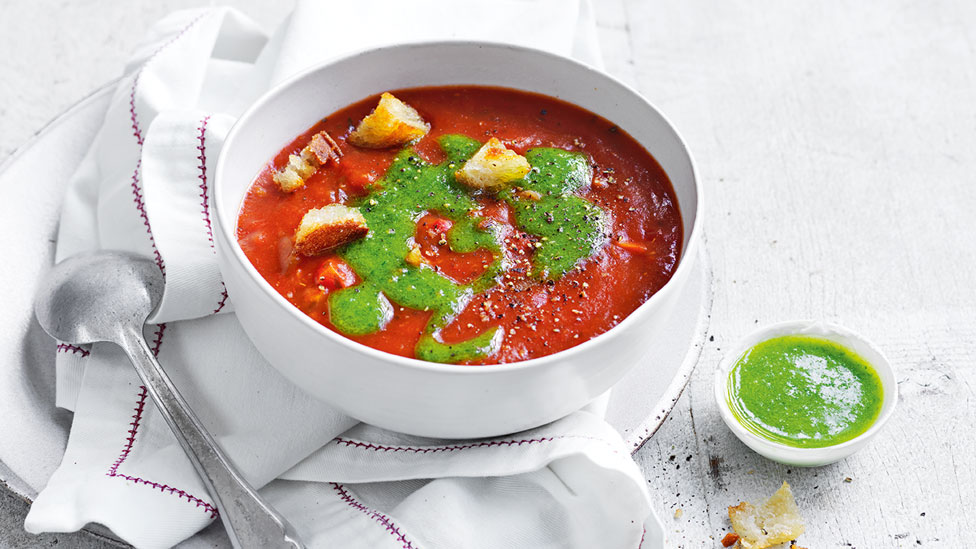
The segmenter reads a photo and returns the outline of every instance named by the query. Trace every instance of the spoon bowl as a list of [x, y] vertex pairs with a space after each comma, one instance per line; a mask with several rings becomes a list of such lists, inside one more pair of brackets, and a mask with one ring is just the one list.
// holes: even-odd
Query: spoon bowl
[[148, 259], [126, 252], [102, 252], [74, 256], [56, 265], [39, 287], [35, 304], [35, 314], [42, 328], [53, 337], [61, 341], [84, 344], [102, 341], [118, 342], [124, 327], [142, 326], [163, 296], [164, 279], [158, 267]]

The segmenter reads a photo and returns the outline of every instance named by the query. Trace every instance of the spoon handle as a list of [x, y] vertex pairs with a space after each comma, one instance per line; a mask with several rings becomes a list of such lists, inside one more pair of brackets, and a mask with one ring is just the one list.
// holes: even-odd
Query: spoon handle
[[235, 548], [303, 548], [291, 525], [270, 506], [243, 478], [190, 408], [154, 357], [143, 336], [134, 329], [126, 329], [119, 343], [131, 360], [152, 398], [184, 449], [215, 501], [222, 521]]

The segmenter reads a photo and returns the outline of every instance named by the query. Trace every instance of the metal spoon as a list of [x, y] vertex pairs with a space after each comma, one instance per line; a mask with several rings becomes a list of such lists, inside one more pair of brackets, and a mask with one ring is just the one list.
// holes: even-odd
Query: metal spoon
[[123, 252], [99, 252], [74, 256], [56, 265], [40, 286], [35, 305], [35, 313], [40, 324], [47, 333], [61, 341], [78, 344], [106, 341], [119, 345], [128, 355], [152, 398], [186, 452], [216, 503], [221, 519], [234, 546], [246, 548], [304, 548], [290, 524], [282, 517], [250, 487], [189, 407], [153, 355], [143, 336], [143, 325], [162, 297], [164, 280], [157, 266], [150, 260]]

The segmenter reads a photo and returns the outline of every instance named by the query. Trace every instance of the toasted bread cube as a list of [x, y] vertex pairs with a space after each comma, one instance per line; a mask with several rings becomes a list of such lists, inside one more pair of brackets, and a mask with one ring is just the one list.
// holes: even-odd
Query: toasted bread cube
[[331, 204], [322, 208], [309, 210], [303, 217], [296, 234], [295, 248], [301, 255], [312, 256], [330, 251], [342, 245], [364, 237], [368, 232], [365, 218], [358, 209], [338, 204]]
[[310, 176], [317, 169], [299, 155], [293, 154], [289, 156], [289, 161], [285, 168], [274, 173], [274, 180], [284, 192], [292, 192], [303, 186], [306, 178]]
[[383, 92], [376, 108], [360, 122], [358, 126], [350, 135], [348, 140], [355, 145], [366, 148], [384, 148], [405, 144], [423, 137], [430, 130], [430, 125], [424, 121], [415, 109], [404, 103], [388, 92]]
[[314, 135], [307, 146], [302, 149], [298, 155], [293, 154], [289, 156], [289, 163], [281, 170], [274, 173], [274, 180], [280, 187], [282, 191], [288, 193], [293, 192], [304, 185], [307, 178], [311, 176], [321, 166], [325, 164], [331, 159], [338, 162], [341, 151], [338, 146], [328, 133], [323, 131]]
[[302, 151], [302, 157], [309, 163], [318, 166], [325, 165], [331, 158], [338, 162], [338, 156], [336, 152], [339, 150], [337, 145], [326, 132], [321, 132], [314, 135], [307, 146]]
[[739, 542], [744, 549], [762, 549], [793, 540], [803, 533], [805, 528], [789, 485], [785, 481], [778, 491], [758, 508], [747, 502], [742, 502], [736, 506], [728, 508], [730, 519], [735, 533], [740, 537]]
[[454, 174], [459, 182], [477, 189], [499, 190], [508, 183], [522, 178], [529, 172], [531, 168], [526, 158], [505, 147], [497, 138], [492, 137]]

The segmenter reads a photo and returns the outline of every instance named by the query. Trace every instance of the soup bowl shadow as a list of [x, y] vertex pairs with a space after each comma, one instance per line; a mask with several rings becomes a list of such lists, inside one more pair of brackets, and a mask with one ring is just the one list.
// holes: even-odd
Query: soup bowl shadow
[[[573, 60], [529, 48], [481, 42], [432, 42], [374, 49], [315, 66], [273, 88], [248, 109], [229, 132], [216, 167], [213, 200], [216, 220], [215, 243], [221, 271], [239, 320], [254, 345], [273, 367], [303, 390], [355, 418], [380, 427], [414, 435], [445, 438], [472, 438], [496, 436], [536, 427], [576, 411], [608, 390], [641, 360], [654, 360], [647, 354], [667, 321], [682, 287], [687, 282], [701, 237], [701, 191], [690, 152], [670, 122], [640, 94], [604, 73]], [[619, 125], [652, 154], [671, 179], [681, 213], [684, 237], [681, 258], [669, 283], [609, 331], [569, 349], [548, 356], [509, 364], [470, 366], [432, 363], [385, 353], [352, 341], [320, 325], [286, 300], [254, 268], [237, 242], [237, 219], [246, 193], [255, 176], [278, 151], [324, 116], [368, 96], [391, 89], [465, 84], [505, 87], [549, 95], [584, 108]]]

